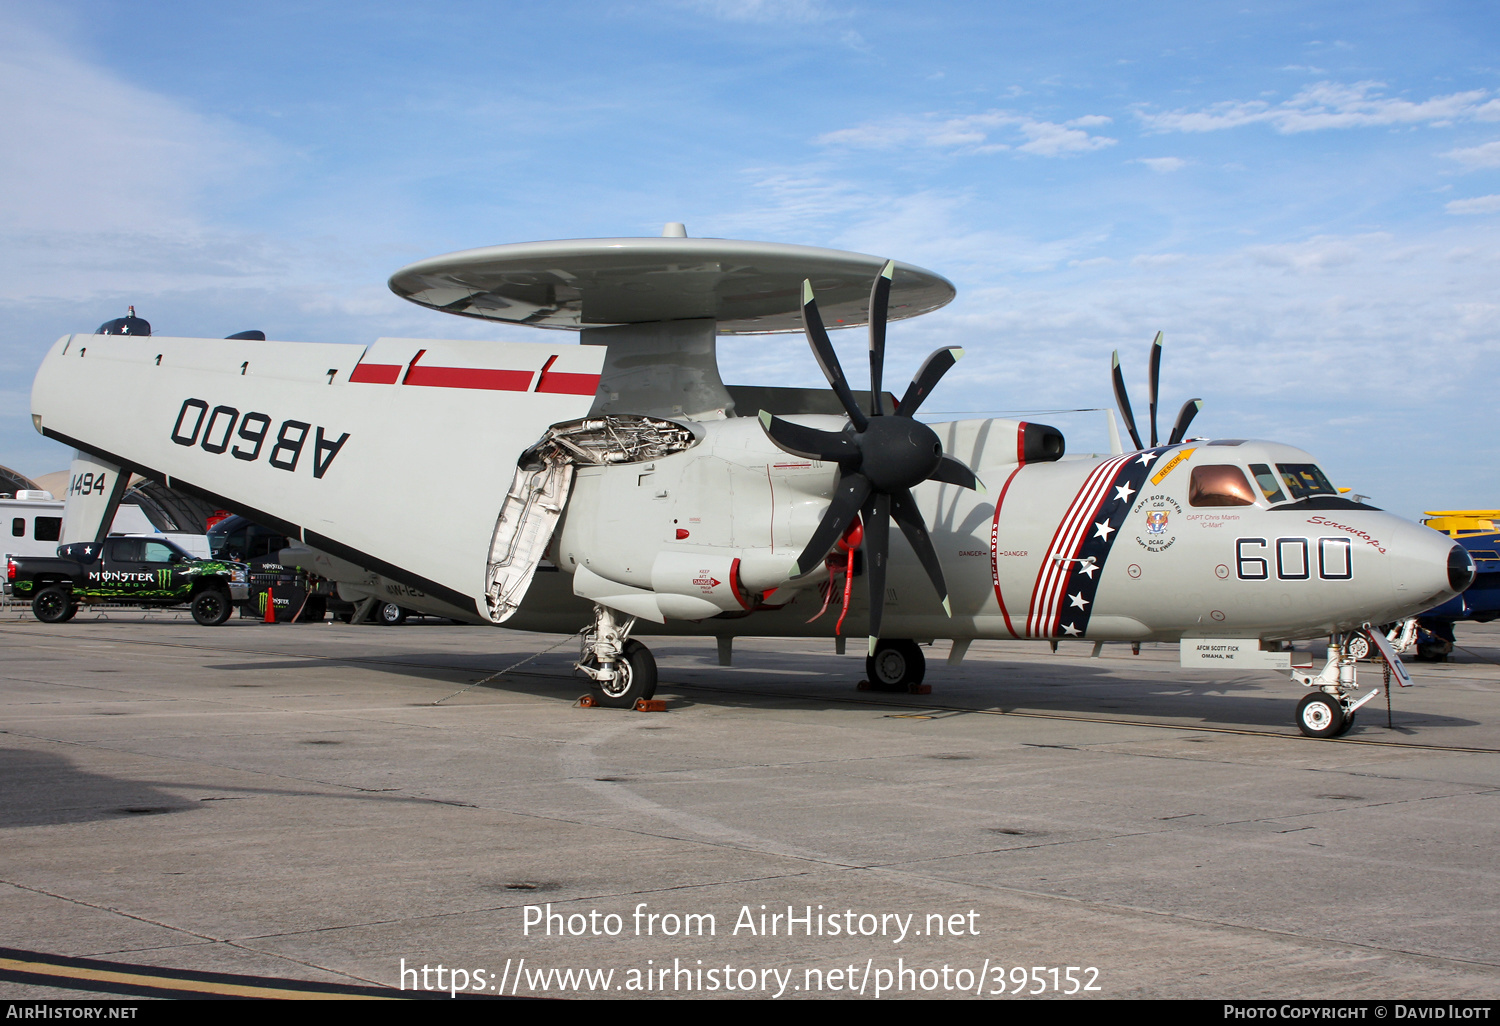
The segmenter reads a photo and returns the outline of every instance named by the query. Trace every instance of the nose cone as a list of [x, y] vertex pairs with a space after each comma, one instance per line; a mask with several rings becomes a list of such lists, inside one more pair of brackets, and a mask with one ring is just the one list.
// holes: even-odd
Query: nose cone
[[1439, 605], [1468, 588], [1475, 580], [1475, 566], [1468, 552], [1445, 535], [1426, 527], [1402, 521], [1400, 529], [1392, 531], [1389, 554], [1395, 599], [1404, 609], [1403, 616], [1413, 615]]
[[1473, 559], [1468, 550], [1461, 545], [1455, 543], [1450, 550], [1447, 563], [1450, 587], [1457, 593], [1461, 593], [1469, 588], [1475, 581], [1477, 572]]

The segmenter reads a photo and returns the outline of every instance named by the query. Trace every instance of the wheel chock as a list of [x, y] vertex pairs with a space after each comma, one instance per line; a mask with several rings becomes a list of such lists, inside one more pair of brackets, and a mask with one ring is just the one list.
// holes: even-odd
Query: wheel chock
[[[666, 701], [661, 699], [642, 699], [637, 700], [632, 709], [638, 712], [663, 712], [667, 711]], [[580, 697], [574, 705], [580, 708], [604, 708], [591, 692]]]
[[862, 679], [857, 684], [857, 690], [863, 692], [878, 692], [887, 693], [893, 690], [899, 692], [903, 692], [914, 695], [931, 695], [931, 686], [926, 684], [909, 684], [904, 688], [884, 689], [878, 688], [869, 681]]

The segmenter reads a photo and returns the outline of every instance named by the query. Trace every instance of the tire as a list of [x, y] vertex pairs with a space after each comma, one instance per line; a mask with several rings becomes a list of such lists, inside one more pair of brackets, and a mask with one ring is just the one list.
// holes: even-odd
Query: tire
[[1433, 642], [1418, 643], [1417, 648], [1417, 660], [1425, 662], [1445, 662], [1453, 647], [1452, 643], [1440, 639]]
[[1345, 728], [1346, 715], [1339, 700], [1323, 692], [1316, 692], [1305, 697], [1297, 704], [1296, 721], [1300, 730], [1309, 737], [1326, 739], [1339, 736]]
[[1370, 641], [1368, 637], [1361, 633], [1352, 638], [1349, 643], [1349, 655], [1356, 660], [1367, 660], [1375, 653], [1375, 647]]
[[192, 616], [199, 625], [212, 627], [222, 625], [229, 619], [234, 607], [227, 592], [218, 588], [206, 588], [198, 593], [193, 599], [191, 605]]
[[874, 691], [900, 692], [922, 682], [925, 676], [925, 658], [920, 648], [914, 641], [903, 639], [881, 639], [877, 643], [874, 655], [867, 657], [866, 666], [867, 677]]
[[375, 619], [381, 625], [393, 626], [403, 624], [407, 618], [407, 611], [395, 603], [388, 602], [383, 604], [376, 610]]
[[1343, 724], [1333, 736], [1336, 737], [1341, 737], [1349, 733], [1355, 723], [1357, 713], [1347, 713], [1344, 718]]
[[51, 585], [41, 589], [32, 599], [32, 611], [38, 620], [45, 623], [63, 623], [71, 620], [76, 613], [78, 607], [72, 600], [70, 591], [59, 585]]
[[[647, 647], [632, 639], [626, 642], [620, 659], [616, 661], [617, 676], [606, 688], [602, 683], [591, 679], [590, 687], [596, 702], [601, 706], [613, 708], [633, 708], [639, 699], [648, 699], [654, 696], [658, 680], [657, 667], [654, 658]], [[584, 661], [590, 666], [597, 665], [592, 655]]]

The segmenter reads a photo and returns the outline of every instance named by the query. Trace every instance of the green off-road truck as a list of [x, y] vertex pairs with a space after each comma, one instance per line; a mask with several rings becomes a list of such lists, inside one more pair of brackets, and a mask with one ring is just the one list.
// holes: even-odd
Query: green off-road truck
[[246, 600], [248, 593], [248, 567], [243, 563], [195, 558], [168, 540], [126, 536], [106, 538], [102, 543], [78, 543], [59, 546], [57, 557], [12, 557], [7, 564], [6, 586], [15, 599], [30, 599], [34, 615], [44, 623], [63, 623], [73, 618], [81, 604], [107, 603], [160, 607], [189, 604], [196, 623], [213, 627], [228, 621], [235, 603]]

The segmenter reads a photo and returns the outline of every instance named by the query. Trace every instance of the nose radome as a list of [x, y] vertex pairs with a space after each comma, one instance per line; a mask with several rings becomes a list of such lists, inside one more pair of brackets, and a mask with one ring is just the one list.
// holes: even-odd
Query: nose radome
[[1383, 521], [1370, 524], [1370, 533], [1377, 536], [1385, 549], [1394, 589], [1393, 595], [1404, 616], [1415, 614], [1440, 604], [1460, 593], [1473, 582], [1475, 570], [1469, 554], [1446, 535], [1427, 527], [1385, 514], [1374, 514]]
[[1455, 593], [1462, 593], [1472, 585], [1476, 578], [1476, 567], [1468, 550], [1461, 545], [1454, 543], [1449, 551], [1447, 561], [1447, 574], [1449, 583]]

